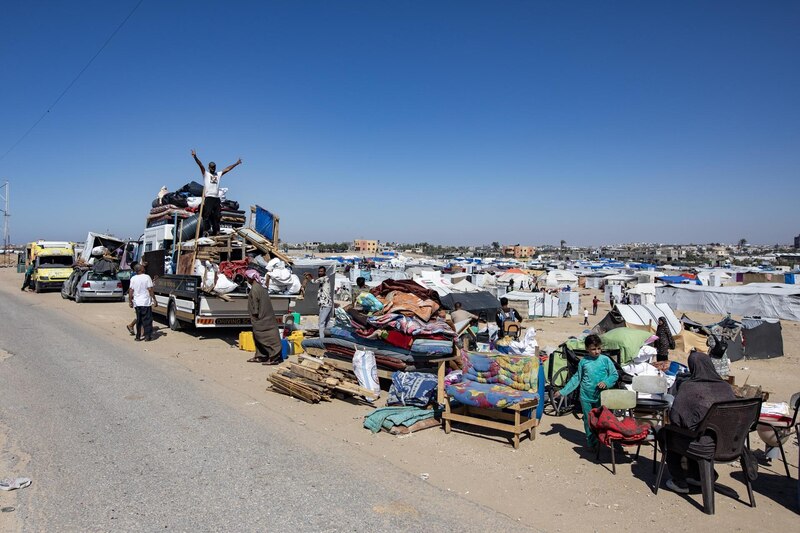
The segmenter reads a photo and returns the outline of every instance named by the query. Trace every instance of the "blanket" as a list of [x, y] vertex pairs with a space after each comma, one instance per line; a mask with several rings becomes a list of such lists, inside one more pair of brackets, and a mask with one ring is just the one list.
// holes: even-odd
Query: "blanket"
[[639, 424], [633, 417], [625, 417], [621, 420], [616, 417], [612, 411], [602, 405], [601, 407], [590, 410], [588, 417], [589, 426], [597, 436], [599, 441], [605, 445], [610, 446], [613, 440], [627, 445], [637, 444], [642, 441], [648, 436], [650, 429], [649, 424]]
[[423, 409], [416, 407], [386, 407], [377, 409], [365, 417], [363, 426], [373, 433], [377, 433], [383, 428], [389, 430], [396, 426], [402, 426], [409, 427], [421, 421], [434, 418], [435, 414], [434, 410]]
[[392, 384], [389, 391], [387, 405], [407, 405], [420, 407], [424, 407], [428, 405], [436, 393], [438, 381], [436, 375], [416, 372], [395, 372], [392, 377]]

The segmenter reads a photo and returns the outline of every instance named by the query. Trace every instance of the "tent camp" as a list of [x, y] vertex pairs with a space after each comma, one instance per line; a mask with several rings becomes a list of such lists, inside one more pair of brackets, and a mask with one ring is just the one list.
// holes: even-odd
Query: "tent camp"
[[724, 315], [728, 313], [745, 316], [760, 316], [787, 320], [800, 321], [800, 286], [796, 285], [757, 283], [747, 285], [726, 287], [711, 287], [692, 285], [668, 285], [656, 288], [656, 303], [665, 303], [674, 309], [685, 311], [695, 311], [713, 314]]
[[670, 307], [665, 304], [643, 305], [624, 305], [618, 304], [592, 329], [593, 333], [602, 334], [617, 328], [626, 327], [654, 332], [659, 318], [664, 317], [669, 325], [671, 333], [675, 336], [679, 335], [682, 330], [681, 322], [675, 315]]
[[640, 283], [628, 290], [628, 294], [631, 299], [631, 303], [637, 305], [654, 305], [655, 303], [656, 287], [660, 285], [655, 283]]

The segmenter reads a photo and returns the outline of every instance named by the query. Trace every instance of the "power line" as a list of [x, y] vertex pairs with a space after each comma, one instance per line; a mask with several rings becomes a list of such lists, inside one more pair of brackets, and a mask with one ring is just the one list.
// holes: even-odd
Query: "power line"
[[97, 51], [60, 94], [55, 100], [42, 114], [26, 132], [0, 157], [0, 162], [17, 147], [38, 125], [60, 101], [90, 66], [93, 62], [106, 47], [132, 16], [140, 6], [144, 0], [139, 1], [120, 24], [111, 34]]

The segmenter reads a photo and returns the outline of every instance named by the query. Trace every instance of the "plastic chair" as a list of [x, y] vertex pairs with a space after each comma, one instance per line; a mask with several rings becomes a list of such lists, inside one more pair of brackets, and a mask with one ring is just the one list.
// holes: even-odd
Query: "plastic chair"
[[778, 445], [785, 468], [787, 477], [791, 478], [790, 472], [783, 445], [783, 441], [786, 440], [787, 435], [790, 435], [792, 428], [796, 425], [798, 413], [800, 406], [800, 392], [793, 394], [790, 400], [790, 405], [793, 405], [794, 412], [790, 422], [780, 421], [771, 421], [758, 418], [757, 426], [766, 427], [773, 431]]
[[[632, 388], [639, 394], [666, 394], [668, 389], [666, 378], [660, 375], [645, 375], [643, 376], [634, 376], [632, 382]], [[662, 406], [653, 407], [638, 405], [634, 410], [633, 414], [637, 421], [645, 421], [655, 427], [663, 425], [666, 410], [668, 409], [668, 403]], [[658, 449], [655, 441], [652, 441], [653, 449], [653, 473], [655, 473], [657, 468], [657, 453]], [[640, 453], [641, 444], [637, 448], [636, 457], [637, 461]]]
[[746, 445], [750, 429], [757, 419], [761, 408], [761, 398], [748, 398], [715, 403], [710, 407], [708, 412], [695, 431], [673, 425], [666, 425], [663, 429], [666, 433], [659, 470], [654, 491], [657, 494], [661, 481], [666, 460], [666, 455], [674, 435], [682, 438], [679, 442], [688, 440], [692, 442], [697, 441], [704, 436], [710, 436], [714, 439], [715, 449], [712, 457], [702, 457], [691, 453], [683, 446], [675, 450], [689, 458], [697, 461], [700, 466], [700, 471], [704, 510], [706, 514], [713, 515], [715, 511], [714, 498], [714, 461], [727, 462], [740, 459], [751, 507], [756, 507], [750, 478], [748, 476], [745, 457]]
[[[613, 411], [625, 411], [629, 413], [636, 406], [637, 398], [637, 392], [623, 389], [610, 389], [601, 391], [601, 405]], [[616, 463], [615, 458], [614, 441], [624, 445], [629, 445], [623, 440], [610, 440], [608, 445], [611, 451], [612, 465], [612, 473], [616, 475]], [[599, 461], [601, 448], [598, 444], [596, 455], [596, 460]]]

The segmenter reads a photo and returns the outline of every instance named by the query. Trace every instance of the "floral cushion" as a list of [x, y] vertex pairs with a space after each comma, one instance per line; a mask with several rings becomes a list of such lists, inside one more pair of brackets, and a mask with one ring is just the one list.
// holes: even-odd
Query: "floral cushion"
[[463, 404], [476, 407], [491, 408], [503, 408], [526, 401], [538, 399], [538, 394], [534, 392], [519, 390], [499, 384], [481, 383], [473, 381], [463, 381], [446, 386], [446, 394]]
[[484, 354], [462, 351], [463, 380], [483, 384], [498, 384], [522, 391], [535, 391], [537, 387], [537, 381], [538, 359], [533, 356], [498, 354]]

